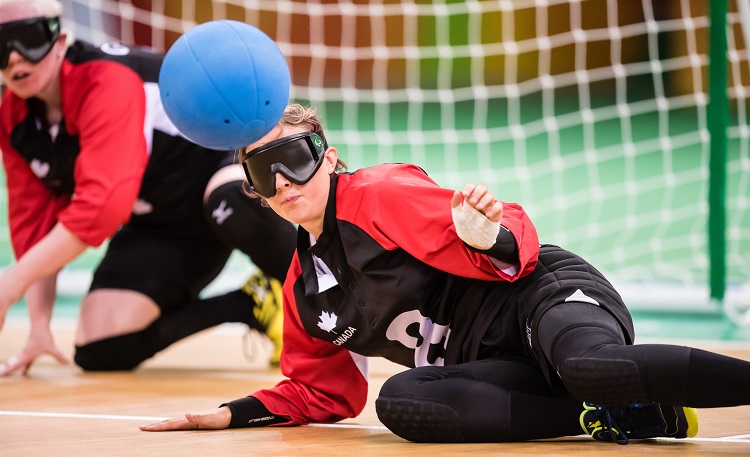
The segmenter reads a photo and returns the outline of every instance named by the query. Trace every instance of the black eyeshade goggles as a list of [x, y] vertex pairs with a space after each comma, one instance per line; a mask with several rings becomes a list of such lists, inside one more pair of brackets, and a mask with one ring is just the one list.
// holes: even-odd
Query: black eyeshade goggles
[[59, 17], [37, 17], [0, 24], [0, 70], [7, 67], [11, 51], [15, 50], [29, 61], [36, 63], [43, 59], [52, 48], [60, 33], [60, 24]]
[[276, 194], [276, 173], [280, 173], [291, 182], [302, 185], [310, 181], [322, 164], [326, 151], [328, 147], [322, 132], [305, 132], [281, 138], [258, 147], [249, 152], [242, 163], [251, 190], [262, 197], [271, 198]]

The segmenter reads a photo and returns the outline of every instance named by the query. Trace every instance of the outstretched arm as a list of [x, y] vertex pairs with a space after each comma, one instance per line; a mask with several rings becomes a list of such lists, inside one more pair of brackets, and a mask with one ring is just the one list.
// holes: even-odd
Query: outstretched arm
[[26, 346], [22, 352], [0, 365], [0, 377], [21, 370], [26, 373], [36, 358], [43, 354], [49, 354], [61, 363], [67, 363], [67, 359], [55, 346], [49, 327], [55, 296], [55, 285], [57, 272], [65, 265], [85, 251], [87, 245], [79, 240], [62, 225], [58, 223], [53, 230], [34, 246], [14, 265], [0, 276], [0, 329], [2, 328], [8, 309], [25, 294], [31, 322], [31, 329]]
[[20, 371], [25, 375], [35, 360], [41, 355], [48, 354], [62, 364], [69, 363], [68, 359], [56, 346], [49, 325], [51, 319], [53, 305], [55, 300], [56, 276], [53, 275], [35, 282], [29, 287], [26, 293], [26, 301], [31, 317], [31, 328], [27, 343], [21, 353], [10, 358], [0, 365], [0, 376], [5, 376]]
[[213, 430], [224, 429], [229, 426], [232, 416], [229, 407], [222, 406], [213, 410], [197, 413], [186, 413], [183, 417], [170, 419], [138, 427], [143, 431], [166, 431], [189, 430]]
[[184, 417], [166, 420], [139, 427], [143, 431], [161, 431], [184, 430], [237, 428], [254, 427], [262, 427], [289, 422], [290, 418], [271, 413], [257, 398], [251, 396], [235, 400], [221, 405], [217, 409], [201, 413], [188, 413]]
[[[35, 245], [9, 269], [0, 276], [0, 330], [9, 307], [16, 302], [20, 300], [30, 286], [37, 281], [57, 274], [60, 269], [85, 251], [88, 246], [81, 241], [61, 224], [57, 224], [40, 242]], [[34, 318], [34, 312], [30, 310], [32, 319]]]

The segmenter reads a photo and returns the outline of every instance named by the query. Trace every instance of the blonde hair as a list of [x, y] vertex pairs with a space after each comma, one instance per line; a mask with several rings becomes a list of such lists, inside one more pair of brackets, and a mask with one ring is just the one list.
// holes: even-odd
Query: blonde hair
[[[323, 133], [323, 123], [318, 116], [316, 108], [295, 103], [287, 106], [277, 124], [282, 130], [286, 127], [302, 127], [301, 130], [319, 133]], [[334, 171], [338, 172], [347, 171], [347, 166], [342, 160], [338, 159]], [[240, 162], [244, 159], [250, 151], [242, 148], [239, 152]], [[324, 140], [327, 144], [324, 133]]]
[[[281, 129], [279, 136], [285, 127], [294, 127], [296, 128], [303, 127], [299, 130], [320, 133], [327, 144], [323, 130], [323, 121], [318, 117], [317, 110], [311, 106], [305, 106], [295, 103], [287, 106], [277, 124]], [[256, 198], [260, 198], [262, 206], [268, 206], [265, 198], [254, 193], [249, 187], [249, 183], [246, 180], [243, 184], [243, 191], [249, 196]], [[347, 164], [338, 158], [334, 169], [334, 173], [343, 172], [347, 170]], [[238, 152], [240, 162], [244, 160], [250, 152], [245, 147], [236, 152]]]
[[314, 107], [308, 106], [304, 106], [300, 104], [289, 104], [286, 108], [278, 124], [280, 126], [305, 126], [307, 130], [314, 132], [322, 131], [323, 127], [322, 121], [318, 118], [317, 111]]

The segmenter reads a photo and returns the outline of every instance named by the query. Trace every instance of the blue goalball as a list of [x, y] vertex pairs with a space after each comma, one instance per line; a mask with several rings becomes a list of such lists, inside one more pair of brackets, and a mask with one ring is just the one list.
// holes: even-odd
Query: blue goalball
[[181, 133], [193, 142], [210, 149], [231, 150], [244, 147], [260, 139], [276, 125], [289, 101], [290, 73], [284, 57], [274, 42], [260, 30], [248, 24], [229, 20], [215, 20], [198, 25], [177, 39], [167, 52], [160, 70], [158, 83], [162, 102], [167, 115]]

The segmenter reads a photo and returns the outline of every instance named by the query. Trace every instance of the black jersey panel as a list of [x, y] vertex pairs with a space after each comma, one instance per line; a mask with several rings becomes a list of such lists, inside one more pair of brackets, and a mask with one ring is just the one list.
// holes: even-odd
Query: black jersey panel
[[32, 98], [27, 101], [28, 113], [24, 120], [14, 127], [10, 135], [10, 143], [28, 163], [35, 175], [50, 189], [57, 195], [72, 195], [75, 187], [74, 172], [75, 163], [80, 151], [78, 136], [68, 135], [64, 120], [59, 125], [57, 136], [53, 139], [49, 132], [48, 127], [43, 122], [42, 105], [38, 99]]
[[144, 82], [158, 82], [158, 77], [163, 57], [159, 54], [151, 52], [146, 49], [137, 47], [130, 47], [115, 43], [106, 43], [99, 47], [93, 45], [82, 41], [76, 41], [68, 50], [65, 58], [75, 64], [79, 64], [96, 60], [104, 60], [116, 62], [124, 65], [130, 68], [138, 74]]
[[196, 146], [180, 137], [175, 137], [158, 131], [154, 131], [152, 152], [144, 176], [139, 197], [140, 202], [136, 206], [131, 222], [137, 224], [151, 224], [158, 225], [165, 230], [170, 230], [174, 227], [201, 221], [203, 226], [203, 197], [205, 186], [213, 174], [220, 166], [226, 155], [232, 153], [207, 150]]

